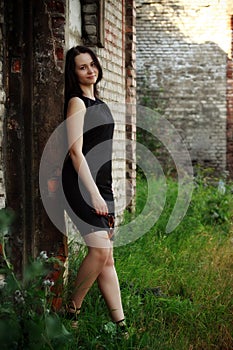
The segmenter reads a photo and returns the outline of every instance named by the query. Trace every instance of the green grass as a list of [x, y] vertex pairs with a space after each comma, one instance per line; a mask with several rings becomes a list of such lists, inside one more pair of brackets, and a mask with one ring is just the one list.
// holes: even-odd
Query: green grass
[[[211, 349], [228, 350], [233, 349], [233, 237], [231, 222], [233, 200], [231, 192], [231, 185], [227, 185], [226, 194], [219, 193], [217, 186], [202, 180], [197, 182], [194, 191], [191, 204], [185, 217], [178, 227], [167, 236], [164, 232], [171, 211], [174, 205], [177, 193], [177, 184], [171, 178], [168, 182], [168, 189], [166, 205], [163, 213], [154, 227], [147, 233], [133, 243], [115, 249], [116, 266], [121, 286], [123, 303], [129, 330], [129, 339], [117, 337], [103, 300], [96, 286], [92, 288], [86, 297], [77, 330], [73, 330], [73, 339], [71, 344], [63, 349], [139, 349], [178, 350]], [[139, 179], [137, 189], [137, 202], [136, 215], [141, 211], [144, 204], [147, 186], [145, 180]], [[72, 271], [76, 270], [84, 255], [80, 253], [70, 261]], [[64, 321], [67, 329], [71, 330], [69, 323]], [[153, 293], [149, 288], [156, 288], [157, 293]], [[131, 215], [127, 214], [125, 220], [129, 220]]]

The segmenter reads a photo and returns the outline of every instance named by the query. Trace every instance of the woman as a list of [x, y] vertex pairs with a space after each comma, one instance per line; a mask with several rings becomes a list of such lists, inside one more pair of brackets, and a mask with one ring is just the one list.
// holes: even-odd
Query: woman
[[67, 124], [67, 130], [69, 146], [69, 154], [64, 164], [62, 178], [63, 188], [68, 204], [67, 212], [79, 230], [88, 248], [88, 252], [79, 269], [75, 284], [75, 289], [67, 311], [68, 315], [75, 319], [80, 311], [83, 301], [88, 291], [96, 280], [110, 312], [112, 319], [121, 329], [125, 328], [124, 317], [117, 274], [114, 265], [112, 243], [111, 239], [114, 214], [114, 203], [112, 189], [111, 160], [114, 123], [109, 107], [98, 98], [97, 84], [102, 78], [102, 69], [94, 52], [87, 47], [77, 46], [67, 51], [65, 70], [65, 113]]

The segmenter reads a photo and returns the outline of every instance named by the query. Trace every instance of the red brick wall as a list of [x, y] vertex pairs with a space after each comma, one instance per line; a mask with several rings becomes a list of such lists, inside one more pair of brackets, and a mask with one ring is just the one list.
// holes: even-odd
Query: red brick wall
[[64, 51], [65, 29], [65, 7], [66, 1], [64, 0], [46, 0], [45, 2], [46, 8], [47, 14], [48, 12], [49, 27], [51, 30], [51, 37], [53, 46], [53, 50], [52, 51], [54, 56], [54, 60], [57, 67], [63, 68], [64, 62]]

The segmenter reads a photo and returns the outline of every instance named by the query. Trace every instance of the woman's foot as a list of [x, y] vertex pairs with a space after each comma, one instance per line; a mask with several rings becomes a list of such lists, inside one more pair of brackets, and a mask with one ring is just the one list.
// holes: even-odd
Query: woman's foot
[[66, 306], [65, 311], [65, 317], [70, 320], [75, 321], [79, 320], [78, 319], [78, 315], [80, 314], [81, 308], [77, 308], [74, 302], [75, 301], [72, 301]]
[[122, 319], [122, 320], [115, 322], [115, 323], [117, 327], [117, 333], [121, 336], [122, 336], [126, 339], [130, 338], [129, 337], [128, 329], [126, 324], [125, 319]]

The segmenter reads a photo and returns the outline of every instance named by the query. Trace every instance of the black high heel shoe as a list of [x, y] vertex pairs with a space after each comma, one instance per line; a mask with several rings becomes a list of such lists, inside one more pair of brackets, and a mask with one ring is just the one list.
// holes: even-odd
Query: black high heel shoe
[[69, 320], [76, 321], [78, 320], [78, 315], [80, 314], [81, 308], [77, 308], [75, 305], [74, 301], [71, 302], [71, 303], [66, 306], [65, 311], [65, 318]]
[[125, 319], [122, 319], [122, 320], [115, 322], [115, 323], [117, 327], [117, 334], [126, 339], [130, 338], [129, 337], [128, 329], [126, 324]]

